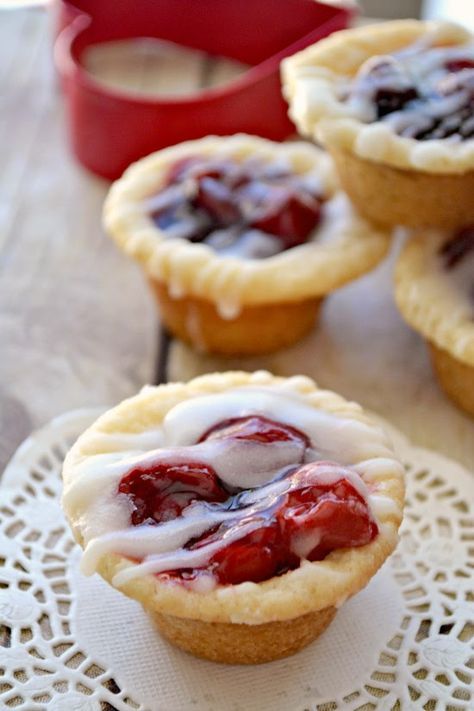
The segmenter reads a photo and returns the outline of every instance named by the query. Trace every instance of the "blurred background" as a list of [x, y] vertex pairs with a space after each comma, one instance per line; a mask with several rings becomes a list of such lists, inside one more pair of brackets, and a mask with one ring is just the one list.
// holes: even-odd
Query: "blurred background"
[[[464, 24], [474, 28], [474, 0], [395, 0], [359, 0], [357, 3], [361, 9], [363, 14], [369, 17], [380, 18], [420, 17], [428, 19], [440, 17], [460, 21]], [[9, 8], [48, 4], [55, 0], [0, 0], [0, 7]]]

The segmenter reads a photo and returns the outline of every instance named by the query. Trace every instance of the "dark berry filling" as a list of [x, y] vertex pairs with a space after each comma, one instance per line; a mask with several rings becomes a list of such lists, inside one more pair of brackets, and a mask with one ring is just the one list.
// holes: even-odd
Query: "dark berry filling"
[[440, 253], [443, 259], [446, 268], [450, 269], [456, 266], [465, 258], [467, 254], [474, 250], [474, 226], [468, 226], [457, 231], [454, 236], [449, 241], [445, 242], [441, 248]]
[[413, 87], [405, 89], [397, 89], [381, 88], [376, 91], [374, 98], [377, 109], [377, 118], [381, 118], [384, 116], [393, 112], [401, 110], [406, 104], [418, 97], [418, 93]]
[[[354, 82], [349, 96], [353, 99], [363, 100], [368, 96], [374, 107], [375, 117], [371, 120], [388, 120], [393, 129], [402, 136], [420, 140], [452, 138], [458, 140], [465, 140], [474, 137], [474, 60], [469, 57], [449, 56], [451, 50], [447, 48], [448, 58], [434, 63], [430, 70], [420, 78], [413, 69], [417, 60], [417, 55], [400, 53], [391, 56], [372, 58], [364, 64]], [[398, 116], [398, 112], [404, 112], [404, 117]]]
[[[222, 585], [240, 583], [246, 581], [261, 582], [299, 567], [301, 559], [313, 561], [321, 560], [336, 549], [366, 545], [377, 535], [378, 529], [364, 498], [351, 481], [353, 471], [332, 462], [317, 461], [306, 464], [298, 463], [274, 475], [279, 488], [263, 495], [261, 506], [255, 507], [255, 499], [249, 498], [250, 489], [236, 493], [228, 489], [209, 465], [191, 459], [185, 463], [161, 462], [147, 469], [135, 468], [123, 477], [117, 491], [127, 496], [131, 506], [130, 523], [135, 526], [145, 523], [155, 525], [178, 518], [193, 501], [207, 501], [214, 514], [221, 512], [226, 519], [216, 525], [211, 518], [207, 531], [187, 542], [183, 548], [190, 552], [213, 546], [205, 567], [172, 570], [158, 574], [164, 578], [189, 582], [203, 575], [211, 575]], [[280, 442], [298, 442], [307, 450], [311, 444], [307, 436], [295, 428], [262, 416], [249, 416], [225, 420], [208, 430], [199, 441], [232, 440], [251, 441], [270, 446]]]
[[255, 258], [263, 258], [304, 243], [320, 222], [322, 198], [309, 188], [304, 179], [287, 169], [265, 164], [251, 159], [239, 163], [230, 159], [213, 160], [192, 156], [181, 160], [171, 166], [166, 179], [164, 188], [150, 200], [152, 218], [157, 226], [170, 236], [178, 236], [193, 242], [202, 242], [225, 254]]

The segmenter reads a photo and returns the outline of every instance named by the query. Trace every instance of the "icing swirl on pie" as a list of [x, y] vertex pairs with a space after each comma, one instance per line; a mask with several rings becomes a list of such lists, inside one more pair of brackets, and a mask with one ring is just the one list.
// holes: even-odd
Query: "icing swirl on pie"
[[368, 123], [380, 121], [392, 128], [394, 132], [403, 137], [419, 140], [445, 139], [455, 143], [474, 138], [474, 45], [434, 47], [426, 46], [426, 38], [394, 54], [372, 57], [363, 63], [351, 85], [345, 92], [345, 98], [354, 115], [362, 121]]
[[297, 175], [284, 160], [264, 162], [253, 158], [238, 161], [229, 157], [211, 157], [189, 156], [170, 165], [161, 190], [147, 200], [146, 207], [153, 221], [167, 238], [180, 238], [210, 246], [222, 256], [258, 259], [270, 257], [307, 241], [320, 222], [323, 200], [321, 186], [315, 183], [314, 177]]
[[[393, 508], [393, 501], [379, 492], [371, 478], [392, 452], [382, 432], [356, 420], [340, 418], [310, 406], [301, 395], [274, 387], [242, 387], [222, 393], [191, 398], [171, 408], [157, 433], [160, 448], [149, 451], [122, 450], [89, 458], [79, 468], [79, 476], [70, 483], [63, 496], [66, 507], [79, 513], [81, 534], [86, 544], [82, 567], [85, 573], [93, 573], [103, 555], [117, 552], [135, 563], [116, 574], [114, 584], [121, 585], [144, 574], [158, 574], [162, 581], [189, 586], [198, 591], [213, 589], [218, 584], [236, 584], [246, 581], [260, 582], [298, 567], [302, 560], [320, 560], [336, 549], [366, 545], [378, 534], [377, 511]], [[147, 441], [141, 433], [136, 441]]]

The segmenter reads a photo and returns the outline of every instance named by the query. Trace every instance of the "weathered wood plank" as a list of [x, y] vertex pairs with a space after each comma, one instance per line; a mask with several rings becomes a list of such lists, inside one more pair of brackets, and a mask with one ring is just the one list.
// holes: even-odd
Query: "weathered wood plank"
[[63, 105], [52, 69], [51, 51], [46, 13], [38, 11], [19, 11], [10, 14], [7, 23], [0, 22], [0, 55], [14, 36], [16, 47], [16, 68], [2, 77], [2, 125], [0, 139], [0, 218], [1, 222], [0, 257], [0, 471], [21, 440], [35, 427], [71, 408], [114, 402], [132, 393], [153, 378], [156, 346], [156, 315], [143, 279], [137, 268], [105, 237], [100, 226], [100, 215], [107, 184], [85, 173], [70, 157], [65, 139]]

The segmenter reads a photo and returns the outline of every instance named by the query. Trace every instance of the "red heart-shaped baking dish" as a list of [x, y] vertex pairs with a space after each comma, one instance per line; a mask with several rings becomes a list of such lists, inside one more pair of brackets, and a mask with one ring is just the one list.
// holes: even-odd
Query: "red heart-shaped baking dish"
[[[172, 144], [210, 134], [226, 135], [242, 131], [281, 141], [296, 130], [287, 116], [287, 106], [281, 94], [279, 64], [282, 59], [329, 34], [347, 26], [352, 14], [351, 9], [305, 0], [77, 0], [69, 2], [60, 2], [59, 29], [55, 50], [56, 61], [67, 101], [69, 129], [74, 153], [82, 164], [94, 173], [109, 179], [117, 179], [130, 163], [156, 150]], [[133, 38], [152, 38], [164, 40], [250, 65], [248, 70], [224, 86], [196, 91], [184, 96], [143, 96], [108, 87], [95, 79], [83, 66], [81, 59], [86, 49], [97, 44]]]

